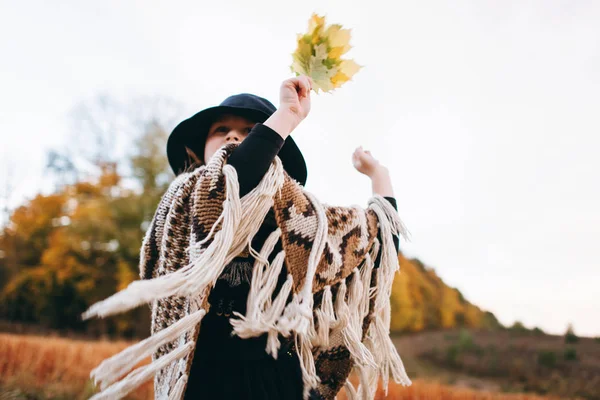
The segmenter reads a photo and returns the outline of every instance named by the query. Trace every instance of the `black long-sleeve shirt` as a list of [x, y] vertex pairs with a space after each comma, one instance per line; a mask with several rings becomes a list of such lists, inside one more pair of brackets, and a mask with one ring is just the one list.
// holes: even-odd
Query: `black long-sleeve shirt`
[[[209, 295], [210, 310], [202, 321], [185, 397], [186, 400], [217, 398], [222, 399], [302, 399], [302, 376], [297, 356], [283, 342], [277, 361], [265, 353], [266, 335], [245, 339], [233, 335], [229, 320], [234, 310], [245, 315], [246, 309], [246, 301], [249, 290], [249, 282], [243, 280], [234, 284], [229, 281], [219, 279]], [[235, 168], [238, 176], [240, 196], [244, 196], [256, 187], [265, 174], [284, 143], [283, 138], [269, 127], [259, 123], [254, 126], [249, 135], [230, 155], [227, 163]], [[272, 209], [252, 241], [252, 248], [260, 250], [265, 240], [277, 228]], [[283, 267], [275, 292], [275, 296], [287, 278], [287, 270]], [[283, 249], [279, 240], [273, 251], [269, 261], [273, 260], [275, 254]], [[246, 262], [250, 269], [254, 260], [235, 258], [239, 262]], [[390, 196], [385, 198], [396, 208], [396, 200]], [[398, 238], [394, 237], [394, 244], [398, 250]], [[375, 267], [379, 266], [380, 256], [375, 261]]]

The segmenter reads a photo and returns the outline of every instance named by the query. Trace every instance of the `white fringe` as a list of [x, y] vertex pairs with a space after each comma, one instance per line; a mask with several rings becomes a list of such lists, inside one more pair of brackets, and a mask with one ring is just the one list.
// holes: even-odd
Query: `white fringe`
[[[398, 259], [395, 247], [392, 240], [393, 230], [392, 232], [393, 224], [388, 218], [387, 212], [389, 211], [382, 207], [380, 203], [373, 201], [370, 207], [377, 215], [379, 222], [379, 228], [381, 232], [382, 241], [381, 248], [381, 259], [378, 271], [377, 294], [375, 308], [376, 313], [382, 310], [389, 302], [393, 280], [396, 273], [399, 269]], [[400, 219], [396, 215], [396, 219]]]
[[[256, 188], [240, 200], [236, 169], [226, 164], [222, 168], [226, 181], [226, 195], [222, 213], [206, 238], [200, 243], [193, 244], [189, 249], [191, 263], [175, 272], [149, 280], [133, 282], [124, 290], [94, 305], [83, 314], [85, 319], [95, 316], [105, 316], [128, 310], [140, 304], [172, 296], [208, 295], [204, 289], [214, 284], [227, 264], [248, 246], [255, 260], [246, 316], [234, 313], [237, 318], [230, 319], [236, 334], [243, 338], [268, 333], [267, 352], [276, 358], [280, 345], [278, 334], [289, 336], [293, 331], [304, 383], [304, 399], [319, 382], [314, 361], [313, 348], [320, 346], [328, 347], [331, 333], [341, 329], [344, 341], [359, 372], [361, 382], [357, 393], [348, 380], [344, 386], [351, 397], [374, 398], [379, 374], [383, 377], [386, 394], [390, 372], [396, 382], [406, 385], [411, 383], [406, 374], [401, 360], [389, 336], [391, 288], [395, 272], [399, 269], [397, 257], [391, 234], [401, 234], [406, 238], [408, 233], [393, 207], [382, 196], [373, 196], [368, 205], [377, 215], [382, 238], [381, 249], [381, 263], [378, 269], [378, 283], [376, 288], [370, 288], [373, 260], [380, 244], [376, 241], [361, 270], [355, 268], [348, 284], [342, 279], [334, 304], [330, 286], [324, 288], [322, 306], [315, 312], [319, 325], [317, 332], [313, 318], [313, 280], [326, 243], [328, 227], [324, 207], [311, 193], [304, 192], [315, 209], [318, 225], [308, 262], [304, 285], [286, 306], [286, 301], [292, 291], [293, 279], [290, 274], [276, 298], [272, 298], [285, 258], [285, 252], [280, 252], [271, 264], [267, 261], [281, 234], [279, 229], [269, 236], [259, 253], [252, 249], [251, 242], [273, 204], [273, 197], [283, 184], [284, 177], [281, 161], [277, 157], [272, 166]], [[192, 341], [176, 349], [148, 365], [135, 370], [118, 383], [106, 387], [143, 358], [199, 323], [206, 310], [201, 310], [182, 319], [172, 326], [107, 360], [94, 370], [93, 377], [106, 389], [92, 399], [120, 398], [169, 364], [187, 355], [195, 345]], [[362, 323], [368, 312], [369, 299], [375, 296], [374, 320], [369, 328], [365, 345], [362, 340]], [[169, 399], [181, 398], [187, 378], [184, 374], [177, 382]], [[211, 236], [214, 240], [206, 249], [202, 246]], [[215, 231], [218, 224], [222, 224], [222, 229]], [[209, 167], [218, 168], [217, 161]]]
[[369, 329], [370, 349], [374, 356], [378, 371], [381, 376], [387, 394], [390, 372], [396, 383], [407, 385], [411, 384], [399, 355], [389, 335], [391, 314], [390, 299], [394, 275], [399, 269], [397, 254], [392, 238], [392, 234], [397, 232], [406, 236], [406, 230], [400, 220], [395, 209], [384, 199], [380, 196], [375, 196], [370, 203], [370, 207], [377, 215], [382, 238], [381, 253], [381, 262], [377, 272], [377, 288], [375, 296], [374, 318]]
[[412, 383], [407, 375], [402, 361], [389, 335], [389, 325], [384, 327], [383, 319], [375, 317], [371, 330], [373, 328], [374, 338], [373, 342], [376, 350], [375, 354], [378, 362], [380, 374], [382, 377], [384, 390], [387, 396], [389, 379], [390, 372], [395, 382], [404, 386], [410, 386]]
[[266, 239], [259, 254], [254, 249], [250, 247], [250, 252], [256, 260], [254, 265], [251, 283], [247, 301], [246, 315], [242, 315], [237, 312], [232, 313], [240, 319], [229, 319], [232, 325], [235, 333], [242, 338], [245, 338], [258, 335], [267, 331], [266, 324], [264, 317], [264, 302], [260, 300], [269, 297], [271, 293], [267, 293], [263, 290], [266, 283], [266, 270], [269, 264], [268, 259], [281, 235], [281, 229], [277, 228]]
[[[391, 228], [394, 235], [400, 235], [405, 241], [410, 241], [410, 233], [404, 224], [401, 220], [396, 209], [392, 206], [390, 202], [383, 197], [377, 194], [374, 194], [368, 203], [371, 209], [374, 205], [384, 212], [385, 217], [385, 221], [387, 221], [391, 224]], [[378, 215], [379, 221], [383, 221], [382, 220], [378, 213]]]
[[285, 324], [281, 324], [286, 326], [289, 331], [294, 331], [301, 335], [307, 336], [309, 333], [314, 332], [313, 311], [313, 301], [312, 286], [317, 267], [322, 255], [326, 242], [328, 227], [324, 206], [310, 193], [305, 191], [303, 193], [310, 201], [315, 211], [317, 219], [317, 229], [307, 264], [307, 270], [303, 287], [299, 292], [295, 294], [294, 298], [286, 308], [284, 318]]
[[312, 342], [312, 346], [320, 346], [329, 347], [330, 331], [336, 324], [337, 322], [333, 305], [331, 288], [328, 284], [323, 291], [321, 306], [319, 309], [315, 310], [315, 314], [318, 322], [317, 334], [316, 338]]
[[303, 398], [307, 400], [311, 389], [316, 387], [320, 381], [319, 377], [316, 373], [316, 368], [312, 351], [312, 345], [306, 337], [298, 334], [295, 335], [296, 343], [296, 347], [299, 358], [303, 379]]
[[361, 295], [362, 302], [360, 306], [360, 318], [362, 322], [368, 315], [371, 295], [371, 286], [372, 274], [374, 266], [374, 263], [371, 257], [371, 254], [366, 254], [363, 267], [361, 271], [362, 288], [363, 288]]
[[[356, 268], [350, 276], [340, 282], [334, 306], [330, 286], [325, 287], [321, 307], [314, 311], [319, 325], [317, 332], [311, 319], [306, 333], [299, 333], [295, 336], [300, 343], [299, 352], [305, 387], [304, 398], [308, 398], [308, 391], [317, 385], [319, 380], [315, 370], [312, 348], [321, 346], [328, 347], [330, 334], [341, 328], [344, 341], [359, 372], [361, 382], [357, 394], [349, 381], [345, 386], [350, 396], [373, 400], [377, 389], [379, 374], [382, 377], [386, 395], [390, 372], [396, 382], [406, 385], [411, 384], [398, 353], [389, 336], [390, 316], [390, 303], [391, 289], [395, 273], [399, 268], [397, 256], [391, 235], [400, 234], [406, 237], [407, 233], [394, 208], [380, 196], [376, 196], [370, 202], [370, 207], [377, 215], [383, 243], [381, 244], [376, 240], [361, 269]], [[375, 295], [374, 319], [369, 329], [365, 345], [362, 340], [362, 324], [369, 311], [369, 301]], [[371, 288], [371, 277], [374, 265], [373, 258], [381, 250], [381, 262], [377, 271], [377, 287]], [[348, 299], [344, 300], [347, 292]]]
[[[267, 314], [267, 321], [273, 321], [277, 320], [285, 308], [287, 299], [293, 288], [293, 278], [290, 273], [287, 278], [278, 295], [275, 301]], [[267, 344], [267, 353], [272, 355], [275, 360], [277, 356], [280, 345], [279, 336], [280, 331], [286, 336], [288, 336], [289, 332], [280, 327], [278, 321], [273, 323], [273, 328], [269, 330]]]
[[342, 308], [339, 312], [344, 313], [348, 316], [348, 322], [342, 330], [345, 345], [350, 352], [353, 360], [357, 365], [367, 365], [376, 368], [375, 361], [371, 353], [362, 342], [362, 324], [363, 320], [360, 317], [362, 313], [360, 302], [361, 298], [362, 285], [360, 281], [360, 272], [357, 267], [352, 274], [352, 279], [348, 287], [348, 301], [341, 304]]
[[284, 260], [284, 252], [279, 253], [268, 270], [268, 256], [271, 252], [281, 233], [279, 229], [269, 236], [259, 254], [251, 248], [250, 252], [256, 259], [250, 292], [248, 298], [246, 316], [234, 312], [237, 319], [229, 319], [235, 333], [242, 338], [246, 338], [268, 332], [268, 339], [266, 351], [276, 359], [280, 343], [277, 335], [289, 336], [291, 332], [295, 332], [296, 347], [300, 361], [306, 393], [317, 384], [318, 379], [315, 368], [311, 342], [316, 336], [313, 318], [313, 301], [312, 286], [317, 267], [322, 255], [325, 246], [328, 226], [324, 208], [312, 194], [304, 192], [314, 207], [317, 217], [317, 230], [307, 265], [307, 272], [302, 289], [293, 295], [292, 301], [286, 305], [287, 298], [291, 292], [294, 280], [290, 274], [276, 299], [271, 304], [271, 300]]
[[174, 324], [163, 330], [105, 360], [90, 373], [90, 377], [93, 378], [96, 385], [100, 384], [101, 390], [103, 390], [122, 376], [145, 358], [151, 355], [161, 346], [174, 340], [182, 334], [195, 327], [201, 320], [206, 313], [206, 311], [202, 309], [181, 319]]
[[241, 214], [239, 198], [239, 189], [234, 168], [227, 165], [223, 167], [223, 172], [226, 177], [226, 199], [223, 204], [222, 229], [215, 234], [214, 240], [208, 248], [191, 263], [176, 271], [150, 280], [140, 280], [132, 282], [128, 287], [104, 300], [93, 305], [82, 315], [85, 320], [95, 316], [104, 317], [129, 310], [143, 303], [148, 303], [155, 300], [172, 296], [182, 296], [186, 297], [196, 293], [201, 293], [206, 286], [214, 283], [226, 265], [226, 258], [233, 241], [233, 236], [239, 222]]
[[275, 158], [274, 162], [263, 178], [255, 188], [241, 199], [241, 203], [242, 217], [239, 223], [231, 249], [226, 260], [227, 264], [248, 247], [251, 248], [251, 244], [252, 240], [260, 228], [269, 210], [273, 206], [274, 200], [274, 196], [284, 183], [283, 167], [279, 158]]
[[344, 385], [345, 390], [346, 394], [347, 400], [359, 400], [358, 394], [357, 393], [353, 385], [349, 379], [347, 379]]
[[[226, 182], [226, 198], [223, 204], [223, 210], [217, 221], [212, 227], [208, 237], [215, 236], [213, 241], [205, 250], [197, 243], [189, 248], [190, 264], [175, 272], [154, 279], [133, 282], [127, 288], [104, 300], [95, 304], [84, 313], [84, 320], [96, 316], [103, 317], [125, 311], [144, 303], [154, 303], [159, 299], [172, 296], [194, 297], [195, 304], [202, 304], [208, 292], [206, 288], [214, 284], [227, 264], [240, 253], [256, 234], [273, 202], [273, 196], [285, 181], [281, 161], [277, 157], [264, 178], [258, 186], [240, 200], [237, 176], [234, 168], [225, 164], [222, 169]], [[120, 398], [173, 362], [186, 356], [195, 343], [191, 342], [183, 347], [179, 347], [148, 365], [135, 370], [119, 382], [107, 387], [108, 382], [113, 382], [123, 373], [130, 369], [146, 355], [150, 354], [163, 344], [171, 341], [199, 322], [206, 311], [202, 310], [183, 318], [172, 326], [135, 345], [103, 363], [95, 369], [94, 378], [102, 383], [103, 392], [96, 395], [93, 399]], [[177, 391], [184, 390], [187, 377], [181, 376], [176, 385], [177, 390], [169, 398], [176, 398]], [[209, 166], [215, 169], [220, 157], [213, 157], [213, 165]], [[272, 339], [269, 344], [273, 350], [279, 345]], [[215, 234], [215, 228], [220, 222], [223, 228]], [[287, 290], [291, 290], [291, 282], [281, 290]]]
[[187, 355], [193, 350], [195, 343], [191, 341], [185, 345], [177, 348], [162, 357], [147, 365], [139, 368], [133, 371], [122, 380], [114, 384], [101, 392], [96, 394], [89, 399], [91, 400], [109, 400], [120, 399], [124, 397], [140, 385], [150, 379], [160, 370], [168, 365], [172, 362]]
[[296, 338], [299, 338], [301, 347], [298, 351], [303, 376], [304, 390], [304, 395], [307, 399], [310, 389], [316, 386], [319, 381], [316, 371], [312, 350], [312, 338], [316, 336], [313, 315], [313, 300], [312, 286], [317, 267], [323, 253], [326, 242], [328, 230], [328, 225], [324, 207], [311, 193], [304, 191], [305, 195], [311, 203], [315, 211], [317, 218], [317, 229], [308, 261], [307, 270], [303, 287], [300, 292], [295, 295], [293, 300], [286, 308], [284, 315], [284, 321], [281, 325], [289, 330], [296, 332]]
[[378, 376], [375, 369], [365, 366], [360, 366], [357, 368], [359, 375], [359, 381], [358, 392], [361, 399], [374, 399], [377, 390], [378, 382]]
[[[155, 300], [172, 296], [189, 296], [203, 291], [208, 285], [213, 285], [227, 264], [240, 253], [256, 233], [273, 202], [273, 196], [283, 183], [282, 164], [277, 158], [259, 185], [244, 197], [242, 214], [242, 204], [239, 197], [239, 186], [235, 169], [229, 165], [225, 165], [222, 170], [226, 180], [226, 198], [223, 204], [223, 211], [218, 220], [222, 223], [222, 229], [214, 234], [214, 239], [208, 248], [204, 249], [198, 244], [192, 245], [189, 250], [192, 262], [176, 271], [154, 279], [134, 281], [128, 287], [104, 300], [93, 305], [82, 315], [85, 320], [95, 316], [104, 317], [129, 310], [143, 303], [149, 303]], [[212, 233], [218, 223], [211, 228]]]
[[335, 312], [337, 319], [337, 324], [336, 328], [338, 327], [341, 329], [348, 324], [349, 320], [347, 309], [347, 305], [345, 301], [345, 298], [347, 290], [346, 280], [342, 280], [339, 287], [335, 302]]
[[169, 400], [179, 400], [183, 398], [184, 392], [188, 378], [188, 374], [183, 374], [177, 381], [172, 391], [169, 395]]
[[[285, 251], [280, 251], [267, 271], [263, 262], [257, 259], [253, 274], [251, 289], [248, 296], [246, 316], [234, 311], [236, 318], [229, 319], [235, 333], [242, 338], [254, 337], [263, 333], [268, 333], [266, 351], [276, 359], [280, 344], [278, 333], [283, 332], [289, 335], [280, 325], [280, 318], [285, 308], [286, 301], [292, 289], [293, 279], [290, 274], [274, 301], [272, 299], [285, 258]], [[268, 250], [272, 243], [266, 243], [262, 250]], [[272, 235], [266, 241], [279, 236]]]

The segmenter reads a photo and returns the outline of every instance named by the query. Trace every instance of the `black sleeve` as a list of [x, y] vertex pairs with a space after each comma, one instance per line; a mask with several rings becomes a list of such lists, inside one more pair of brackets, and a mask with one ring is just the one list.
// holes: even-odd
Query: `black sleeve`
[[228, 163], [235, 168], [237, 172], [240, 190], [240, 197], [245, 195], [255, 188], [268, 170], [272, 162], [284, 143], [283, 138], [276, 132], [270, 128], [258, 122], [253, 128], [246, 139], [233, 151], [228, 160]]
[[[393, 207], [397, 212], [397, 202], [395, 198], [393, 197], [384, 197]], [[393, 238], [394, 245], [396, 249], [396, 252], [399, 252], [399, 237], [396, 235], [394, 235]]]
[[[395, 198], [393, 197], [383, 197], [394, 207], [397, 211], [397, 203]], [[399, 238], [396, 234], [393, 237], [393, 242], [396, 249], [396, 252], [399, 252]], [[378, 268], [380, 264], [381, 260], [381, 252], [379, 252], [376, 259], [374, 263], [374, 268]], [[382, 240], [382, 239], [380, 235], [378, 235], [378, 239], [381, 244]]]

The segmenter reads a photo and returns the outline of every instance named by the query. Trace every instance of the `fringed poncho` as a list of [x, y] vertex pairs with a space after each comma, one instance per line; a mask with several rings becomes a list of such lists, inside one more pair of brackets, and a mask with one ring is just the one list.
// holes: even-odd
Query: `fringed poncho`
[[[266, 352], [277, 358], [281, 337], [291, 338], [300, 361], [305, 398], [333, 399], [343, 385], [350, 399], [373, 399], [380, 377], [386, 390], [390, 374], [395, 382], [405, 385], [411, 384], [389, 335], [390, 317], [390, 295], [394, 274], [400, 269], [392, 236], [406, 233], [394, 208], [382, 196], [374, 195], [366, 210], [359, 207], [335, 207], [324, 205], [286, 174], [278, 157], [255, 189], [240, 199], [236, 170], [225, 162], [236, 145], [227, 145], [220, 149], [206, 165], [178, 176], [163, 197], [143, 241], [140, 259], [140, 280], [132, 283], [125, 289], [90, 307], [83, 317], [106, 316], [125, 311], [144, 303], [152, 304], [152, 335], [101, 363], [91, 374], [102, 390], [93, 399], [120, 399], [147, 380], [154, 378], [155, 399], [181, 400], [185, 392], [202, 318], [211, 306], [208, 301], [210, 292], [228, 264], [239, 255], [252, 256], [254, 263], [245, 316], [235, 312], [230, 320], [235, 334], [242, 338], [267, 335]], [[261, 249], [252, 249], [251, 242], [271, 207], [274, 211], [277, 228], [267, 239]], [[354, 367], [361, 378], [358, 389], [347, 379]], [[284, 267], [288, 278], [275, 294], [275, 286]], [[141, 361], [151, 355], [153, 362], [131, 371]], [[278, 240], [284, 249], [270, 258]], [[374, 261], [378, 256], [381, 260], [378, 268], [374, 268]]]

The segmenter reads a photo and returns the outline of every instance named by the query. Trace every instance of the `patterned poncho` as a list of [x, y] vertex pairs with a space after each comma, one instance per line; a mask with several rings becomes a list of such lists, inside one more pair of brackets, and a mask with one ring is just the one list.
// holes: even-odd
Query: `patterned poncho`
[[[147, 380], [154, 379], [155, 399], [181, 400], [185, 391], [202, 318], [209, 309], [208, 295], [225, 268], [236, 256], [247, 254], [255, 258], [245, 316], [235, 312], [230, 321], [235, 335], [245, 338], [267, 335], [266, 352], [277, 358], [281, 337], [290, 338], [299, 357], [304, 385], [304, 398], [331, 399], [344, 387], [350, 399], [373, 399], [381, 376], [386, 391], [390, 374], [397, 383], [407, 385], [411, 383], [389, 335], [390, 317], [390, 294], [394, 275], [399, 268], [392, 235], [404, 234], [404, 229], [394, 208], [380, 196], [373, 196], [366, 210], [359, 207], [333, 207], [322, 204], [285, 173], [277, 157], [256, 188], [240, 199], [236, 170], [225, 162], [236, 145], [227, 145], [220, 149], [206, 165], [178, 176], [163, 197], [143, 241], [140, 258], [140, 280], [133, 282], [125, 289], [94, 305], [84, 314], [84, 318], [102, 317], [125, 311], [144, 303], [150, 304], [152, 309], [151, 336], [101, 363], [91, 374], [101, 391], [92, 399], [120, 399]], [[250, 243], [272, 207], [278, 228], [265, 240], [262, 249], [253, 249]], [[275, 287], [283, 267], [288, 278], [275, 294]], [[357, 389], [348, 378], [354, 368], [361, 380]], [[273, 257], [269, 257], [279, 240], [283, 249]], [[132, 370], [151, 354], [152, 362]], [[374, 268], [374, 261], [379, 256], [379, 268]]]

